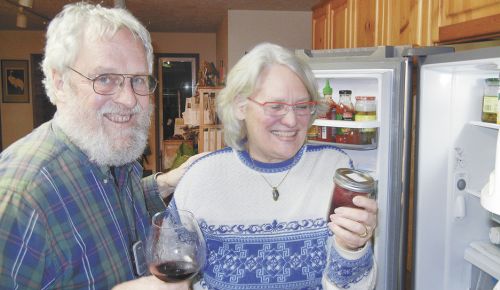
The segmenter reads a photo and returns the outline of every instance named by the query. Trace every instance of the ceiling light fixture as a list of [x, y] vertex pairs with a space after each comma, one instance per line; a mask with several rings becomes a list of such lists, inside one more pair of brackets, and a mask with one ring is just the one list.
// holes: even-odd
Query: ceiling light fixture
[[126, 7], [125, 0], [115, 0], [114, 3], [114, 7], [117, 8], [121, 8], [126, 9]]
[[18, 2], [20, 6], [26, 7], [28, 8], [32, 8], [33, 6], [33, 0], [19, 0]]
[[27, 28], [27, 17], [25, 13], [24, 12], [23, 7], [19, 7], [18, 10], [16, 20], [16, 26], [19, 28]]

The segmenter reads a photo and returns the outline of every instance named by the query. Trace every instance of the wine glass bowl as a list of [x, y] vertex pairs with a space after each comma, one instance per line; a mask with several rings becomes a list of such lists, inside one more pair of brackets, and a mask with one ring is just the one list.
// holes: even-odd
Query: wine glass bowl
[[150, 272], [162, 281], [173, 283], [184, 281], [192, 278], [198, 273], [205, 263], [206, 247], [205, 242], [197, 222], [194, 216], [191, 212], [183, 210], [175, 210], [170, 208], [155, 214], [152, 219], [152, 223], [146, 246], [147, 252], [147, 261]]

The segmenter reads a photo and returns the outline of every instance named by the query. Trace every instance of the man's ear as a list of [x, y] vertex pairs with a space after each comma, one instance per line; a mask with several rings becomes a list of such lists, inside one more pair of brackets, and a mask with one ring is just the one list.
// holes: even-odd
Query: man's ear
[[55, 89], [58, 91], [64, 90], [63, 89], [64, 83], [62, 74], [54, 69], [52, 69], [52, 77]]
[[246, 108], [248, 101], [245, 97], [239, 96], [237, 96], [234, 103], [233, 104], [233, 108], [236, 118], [241, 121], [245, 119], [246, 115]]
[[56, 99], [62, 99], [60, 98], [64, 96], [63, 87], [64, 89], [64, 82], [62, 73], [54, 69], [52, 69], [52, 77], [54, 85], [55, 93], [57, 97]]

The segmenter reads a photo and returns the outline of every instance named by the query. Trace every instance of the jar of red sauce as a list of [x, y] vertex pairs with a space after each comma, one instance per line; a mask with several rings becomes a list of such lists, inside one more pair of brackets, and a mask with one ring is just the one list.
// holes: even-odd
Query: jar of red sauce
[[[353, 121], [355, 112], [354, 106], [351, 100], [352, 90], [339, 90], [339, 102], [336, 107], [336, 120], [349, 121]], [[335, 142], [338, 143], [359, 144], [359, 134], [357, 129], [349, 128], [344, 128], [340, 127], [342, 128], [337, 128], [337, 130], [335, 138]]]
[[359, 208], [353, 204], [352, 200], [355, 196], [362, 195], [369, 197], [374, 193], [375, 187], [375, 180], [368, 174], [358, 170], [347, 168], [338, 168], [335, 173], [334, 178], [334, 188], [331, 201], [329, 213], [327, 220], [329, 220], [329, 216], [334, 213], [334, 210], [338, 207], [348, 207]]

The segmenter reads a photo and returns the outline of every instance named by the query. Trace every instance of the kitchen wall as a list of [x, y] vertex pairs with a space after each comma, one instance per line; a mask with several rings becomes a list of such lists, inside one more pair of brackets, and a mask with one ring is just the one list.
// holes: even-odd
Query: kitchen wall
[[[2, 148], [4, 149], [16, 140], [30, 132], [33, 127], [33, 118], [31, 84], [30, 85], [30, 103], [6, 103], [0, 102], [1, 116]], [[43, 48], [45, 41], [43, 32], [37, 31], [0, 31], [0, 39], [3, 39], [0, 43], [0, 59], [30, 60], [30, 54], [35, 53], [39, 54], [43, 52]], [[33, 64], [30, 63], [30, 69]], [[31, 74], [30, 79], [31, 82]]]
[[261, 42], [272, 42], [293, 49], [301, 48], [310, 49], [312, 44], [312, 12], [284, 11], [264, 11], [242, 10], [229, 10], [228, 13], [228, 68], [231, 68], [243, 55], [257, 44]]
[[[201, 61], [206, 60], [210, 62], [215, 62], [216, 58], [216, 33], [151, 33], [154, 49], [156, 53], [199, 53]], [[33, 127], [33, 118], [31, 84], [30, 86], [30, 103], [6, 103], [0, 102], [1, 118], [2, 148], [4, 149], [18, 139], [32, 131]], [[42, 31], [0, 31], [0, 59], [9, 59], [30, 60], [30, 54], [35, 53], [42, 54], [45, 41], [45, 33]]]

